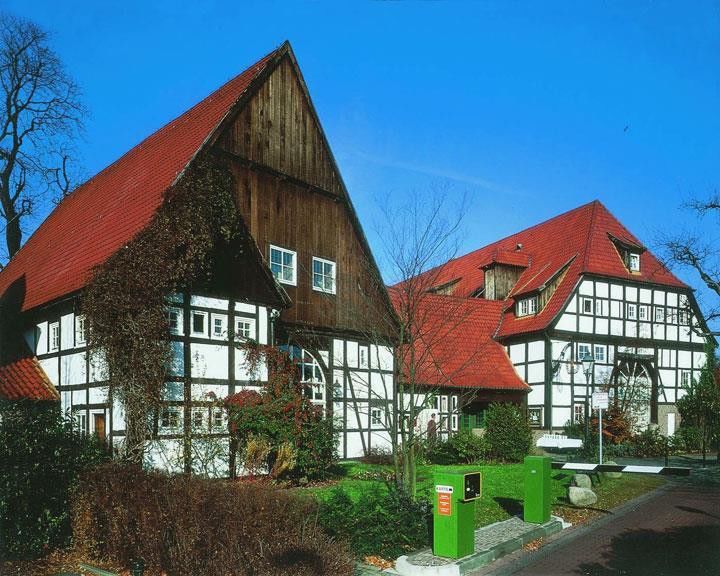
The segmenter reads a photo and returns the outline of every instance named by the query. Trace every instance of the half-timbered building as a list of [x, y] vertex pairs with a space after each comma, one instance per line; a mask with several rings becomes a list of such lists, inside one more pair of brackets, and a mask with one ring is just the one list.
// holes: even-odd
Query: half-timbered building
[[[121, 407], [108, 387], [101, 350], [88, 349], [85, 317], [81, 313], [82, 295], [96, 268], [148, 227], [170, 187], [179, 182], [195, 158], [202, 153], [218, 160], [232, 173], [237, 215], [250, 236], [240, 252], [218, 258], [217, 282], [167, 295], [168, 328], [171, 334], [172, 360], [168, 367], [162, 406], [157, 412], [147, 458], [156, 465], [189, 469], [193, 462], [183, 461], [182, 441], [185, 436], [227, 442], [226, 414], [211, 399], [222, 399], [245, 387], [258, 386], [266, 374], [251, 373], [238, 340], [248, 339], [285, 348], [297, 358], [308, 393], [339, 424], [341, 457], [357, 457], [374, 447], [390, 445], [384, 414], [392, 408], [393, 390], [392, 307], [292, 50], [287, 42], [159, 130], [63, 199], [0, 274], [3, 339], [23, 348], [21, 358], [39, 371], [59, 392], [62, 409], [74, 415], [81, 429], [104, 438], [113, 449], [122, 445], [125, 424]], [[13, 380], [17, 357], [3, 357], [0, 378]]]
[[[607, 388], [614, 394], [621, 386], [633, 386], [645, 392], [647, 402], [638, 415], [638, 426], [656, 424], [664, 434], [672, 434], [680, 423], [675, 403], [691, 380], [697, 378], [704, 362], [704, 321], [691, 289], [670, 272], [660, 261], [599, 202], [594, 201], [451, 261], [434, 271], [441, 293], [482, 302], [488, 318], [492, 318], [493, 329], [486, 336], [504, 346], [518, 376], [531, 387], [526, 402], [531, 421], [537, 429], [558, 430], [569, 422], [582, 420], [588, 409], [588, 399], [594, 389]], [[476, 368], [489, 382], [501, 374], [494, 361], [487, 361], [479, 354]]]

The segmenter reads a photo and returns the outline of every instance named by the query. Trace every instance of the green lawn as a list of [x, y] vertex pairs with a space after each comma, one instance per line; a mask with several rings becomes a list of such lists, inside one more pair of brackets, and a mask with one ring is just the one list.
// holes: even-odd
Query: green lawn
[[[522, 464], [494, 464], [486, 465], [451, 466], [453, 469], [482, 472], [482, 498], [476, 501], [476, 525], [480, 526], [503, 520], [522, 512], [524, 471]], [[572, 474], [558, 470], [553, 470], [551, 484], [553, 503], [553, 512], [573, 522], [583, 521], [589, 516], [602, 514], [625, 501], [657, 488], [664, 483], [664, 479], [658, 476], [627, 474], [616, 480], [603, 478], [593, 489], [599, 497], [592, 513], [579, 514], [567, 499], [567, 490]], [[371, 465], [354, 462], [340, 463], [340, 479], [338, 483], [352, 495], [371, 488], [386, 489], [386, 484], [382, 477], [391, 478], [391, 466]], [[428, 498], [432, 497], [433, 486], [432, 477], [433, 472], [447, 467], [436, 465], [418, 467], [418, 494]], [[334, 487], [309, 488], [319, 499], [325, 497]]]

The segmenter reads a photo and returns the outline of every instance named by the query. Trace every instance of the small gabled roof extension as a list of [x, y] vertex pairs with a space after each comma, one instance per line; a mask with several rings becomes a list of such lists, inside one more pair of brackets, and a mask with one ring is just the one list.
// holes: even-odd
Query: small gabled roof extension
[[214, 134], [224, 119], [266, 70], [290, 49], [286, 42], [224, 85], [202, 101], [157, 131], [70, 194], [57, 206], [0, 274], [0, 296], [13, 284], [21, 284], [25, 291], [20, 306], [20, 311], [26, 311], [82, 289], [90, 279], [93, 268], [103, 262], [147, 226], [164, 199], [164, 192], [172, 186], [201, 148]]
[[59, 400], [59, 394], [39, 364], [36, 357], [24, 357], [11, 362], [0, 367], [0, 399], [9, 400], [24, 400], [55, 401]]
[[[686, 289], [686, 285], [677, 278], [618, 221], [601, 202], [596, 200], [448, 262], [437, 275], [437, 283], [447, 283], [457, 280], [454, 296], [469, 297], [484, 285], [484, 266], [497, 260], [497, 254], [515, 253], [526, 257], [528, 264], [506, 301], [506, 310], [497, 335], [501, 338], [518, 334], [539, 331], [548, 327], [561, 309], [581, 276], [587, 274]], [[567, 272], [543, 310], [534, 315], [516, 318], [512, 304], [515, 296], [536, 291], [552, 280], [569, 263]], [[621, 239], [625, 245], [637, 246], [640, 253], [640, 272], [631, 272], [625, 264], [614, 239]], [[512, 264], [519, 261], [519, 255], [512, 259]], [[503, 258], [509, 265], [508, 258]]]
[[[424, 294], [417, 302], [417, 307], [412, 319], [415, 335], [416, 383], [434, 387], [438, 386], [474, 389], [527, 392], [531, 389], [516, 373], [504, 347], [492, 338], [502, 314], [503, 302], [463, 298], [431, 294]], [[398, 315], [402, 316], [402, 308], [397, 291], [390, 288], [390, 295], [398, 311]], [[409, 353], [400, 349], [401, 357], [405, 363], [404, 373], [409, 374]]]

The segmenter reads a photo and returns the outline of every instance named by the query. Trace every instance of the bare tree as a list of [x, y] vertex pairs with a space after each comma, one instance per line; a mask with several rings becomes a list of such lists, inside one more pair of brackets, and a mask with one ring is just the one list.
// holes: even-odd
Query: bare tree
[[[368, 341], [377, 344], [374, 348], [378, 356], [382, 345], [387, 343], [387, 326], [392, 323], [398, 327], [395, 344], [395, 382], [389, 382], [382, 376], [382, 390], [370, 393], [380, 401], [383, 394], [392, 396], [394, 391], [394, 410], [384, 412], [385, 425], [390, 431], [395, 467], [395, 481], [415, 496], [417, 479], [416, 464], [418, 448], [428, 431], [418, 425], [418, 418], [424, 409], [431, 408], [435, 395], [448, 393], [441, 388], [453, 385], [470, 363], [478, 362], [490, 342], [479, 343], [475, 351], [458, 364], [447, 362], [454, 352], [443, 347], [456, 330], [463, 330], [468, 308], [466, 298], [451, 297], [452, 288], [445, 277], [448, 264], [457, 253], [464, 212], [464, 198], [455, 206], [450, 205], [446, 188], [437, 188], [425, 194], [413, 194], [407, 202], [393, 207], [386, 204], [382, 210], [382, 219], [377, 231], [382, 240], [380, 252], [386, 279], [393, 287], [389, 289], [394, 308], [395, 318], [380, 320], [377, 331], [370, 331], [364, 336]], [[440, 421], [437, 425], [449, 427], [449, 423]], [[379, 357], [373, 360], [378, 366], [382, 362]], [[440, 300], [438, 293], [447, 296]]]
[[0, 213], [5, 221], [5, 239], [8, 259], [13, 257], [22, 244], [22, 219], [32, 212], [34, 203], [55, 187], [65, 196], [72, 188], [69, 165], [72, 157], [71, 142], [82, 128], [85, 110], [80, 100], [80, 92], [75, 82], [69, 76], [59, 58], [48, 46], [48, 34], [33, 22], [0, 12], [0, 80], [2, 104], [0, 104]]
[[[698, 224], [703, 224], [706, 218], [715, 218], [716, 222], [708, 230], [701, 233], [684, 230], [675, 234], [662, 234], [658, 241], [665, 264], [671, 267], [679, 267], [691, 270], [697, 274], [704, 285], [720, 299], [720, 239], [713, 237], [712, 232], [720, 221], [720, 195], [716, 191], [705, 198], [689, 200], [684, 206], [695, 214], [698, 219]], [[705, 310], [705, 320], [709, 324], [720, 319], [720, 301], [707, 306]], [[696, 333], [705, 336], [720, 336], [720, 330], [712, 330], [709, 326], [697, 325], [690, 320], [689, 324]], [[688, 302], [686, 313], [690, 317], [692, 311]]]

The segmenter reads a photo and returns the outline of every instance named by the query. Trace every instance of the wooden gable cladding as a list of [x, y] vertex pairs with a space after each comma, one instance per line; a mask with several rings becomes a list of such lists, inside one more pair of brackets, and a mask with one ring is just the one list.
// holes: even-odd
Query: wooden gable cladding
[[[292, 306], [282, 312], [281, 319], [287, 323], [305, 325], [323, 329], [355, 332], [365, 334], [372, 332], [388, 333], [389, 321], [383, 286], [379, 286], [353, 222], [347, 204], [343, 199], [315, 191], [310, 187], [235, 161], [233, 165], [239, 210], [261, 252], [269, 262], [270, 244], [297, 252], [297, 270], [296, 285], [281, 284], [292, 301]], [[312, 286], [312, 262], [313, 256], [336, 262], [336, 294], [328, 294], [314, 290]]]
[[343, 187], [313, 109], [306, 95], [306, 90], [290, 56], [286, 55], [280, 61], [277, 66], [260, 85], [221, 139], [220, 144], [226, 150], [251, 162], [259, 164], [317, 187], [332, 194], [340, 196], [344, 195]]

